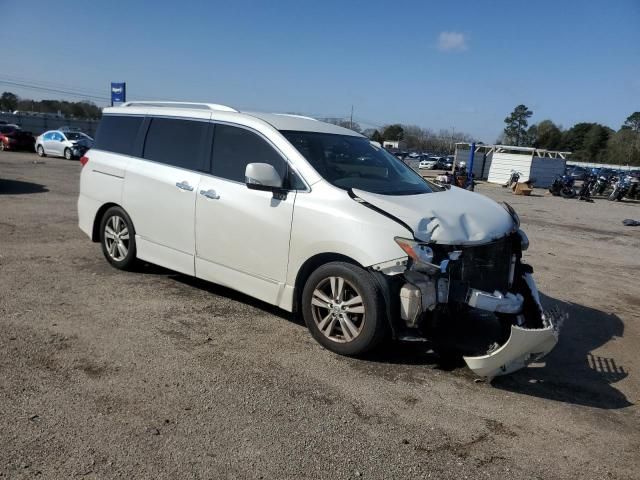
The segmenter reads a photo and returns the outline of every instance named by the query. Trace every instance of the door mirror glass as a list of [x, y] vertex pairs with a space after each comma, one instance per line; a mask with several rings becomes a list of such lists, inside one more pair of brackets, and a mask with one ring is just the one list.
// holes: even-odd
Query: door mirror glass
[[250, 163], [246, 166], [245, 173], [245, 182], [248, 188], [259, 190], [268, 190], [281, 189], [283, 184], [283, 180], [272, 165], [264, 163]]

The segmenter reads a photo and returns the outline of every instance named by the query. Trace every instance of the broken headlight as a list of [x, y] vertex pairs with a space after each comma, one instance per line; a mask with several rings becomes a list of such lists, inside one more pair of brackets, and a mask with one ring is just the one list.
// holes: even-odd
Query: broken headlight
[[434, 257], [433, 249], [427, 245], [410, 239], [399, 237], [393, 238], [400, 247], [414, 262], [432, 265]]

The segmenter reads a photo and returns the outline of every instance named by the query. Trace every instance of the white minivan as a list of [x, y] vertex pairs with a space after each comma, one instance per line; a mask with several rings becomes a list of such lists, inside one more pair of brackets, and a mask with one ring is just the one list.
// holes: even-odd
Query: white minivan
[[138, 259], [235, 289], [291, 312], [300, 313], [315, 339], [330, 351], [345, 355], [360, 355], [380, 345], [385, 338], [431, 341], [435, 350], [451, 351], [450, 332], [478, 340], [457, 350], [476, 374], [489, 377], [511, 372], [548, 353], [558, 341], [556, 319], [543, 311], [529, 266], [520, 262], [529, 242], [512, 207], [456, 187], [445, 189], [428, 182], [381, 147], [354, 131], [298, 115], [242, 112], [223, 105], [162, 102], [131, 102], [105, 110], [92, 148], [81, 159], [82, 169], [78, 204], [79, 226], [93, 241], [100, 242], [106, 259], [117, 269], [131, 269]]

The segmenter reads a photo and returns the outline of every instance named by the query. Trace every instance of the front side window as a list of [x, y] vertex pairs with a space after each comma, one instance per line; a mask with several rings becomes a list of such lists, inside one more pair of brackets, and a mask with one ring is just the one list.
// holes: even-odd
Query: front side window
[[96, 132], [95, 148], [106, 151], [128, 155], [132, 155], [135, 141], [144, 117], [111, 115], [104, 115]]
[[201, 171], [205, 170], [207, 162], [205, 155], [204, 142], [206, 141], [209, 123], [201, 121], [181, 119], [159, 118], [152, 118], [145, 140], [143, 158], [170, 165], [187, 169]]
[[436, 191], [437, 187], [429, 185], [423, 178], [382, 148], [372, 145], [368, 139], [354, 136], [313, 132], [281, 131], [287, 140], [303, 155], [321, 176], [335, 186], [346, 190], [355, 189], [386, 195], [415, 195]]
[[280, 175], [281, 178], [286, 179], [288, 171], [286, 162], [273, 147], [258, 135], [248, 130], [233, 126], [218, 124], [215, 128], [213, 147], [212, 175], [237, 182], [245, 183], [245, 168], [250, 163], [266, 163], [272, 165]]

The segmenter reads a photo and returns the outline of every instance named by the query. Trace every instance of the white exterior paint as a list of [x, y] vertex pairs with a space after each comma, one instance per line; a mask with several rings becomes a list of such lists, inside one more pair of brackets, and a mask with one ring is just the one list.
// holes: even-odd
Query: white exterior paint
[[243, 184], [203, 174], [198, 191], [214, 190], [219, 198], [212, 199], [197, 194], [195, 204], [195, 245], [196, 249], [195, 264], [196, 276], [243, 292], [272, 304], [277, 304], [280, 291], [286, 281], [290, 235], [296, 192], [292, 192], [283, 200], [274, 200], [271, 192], [266, 191], [250, 190]]
[[[195, 250], [194, 224], [195, 219], [196, 194], [202, 174], [142, 159], [135, 159], [129, 163], [125, 177], [122, 204], [134, 223], [136, 234], [136, 240], [139, 244], [137, 253], [139, 258], [156, 264], [164, 257], [156, 257], [155, 251], [164, 251], [170, 252], [171, 264], [162, 266], [190, 275], [195, 275], [193, 258]], [[190, 186], [191, 190], [180, 189], [175, 186], [178, 181]], [[146, 246], [156, 245], [160, 250], [154, 247], [148, 251]], [[138, 241], [138, 237], [146, 241], [142, 243]]]
[[[418, 195], [383, 195], [354, 189], [350, 193], [327, 182], [278, 130], [298, 130], [360, 136], [351, 131], [303, 117], [271, 114], [244, 114], [225, 106], [209, 105], [204, 108], [175, 105], [169, 107], [136, 104], [128, 106], [106, 109], [105, 113], [171, 116], [227, 123], [251, 129], [263, 136], [300, 176], [306, 185], [305, 189], [278, 193], [251, 189], [242, 183], [135, 157], [94, 150], [86, 154], [89, 159], [82, 169], [78, 205], [79, 226], [89, 236], [93, 236], [100, 209], [115, 204], [126, 211], [136, 231], [137, 256], [150, 262], [229, 287], [289, 311], [293, 310], [296, 279], [306, 262], [320, 255], [330, 254], [344, 256], [363, 267], [374, 267], [386, 274], [403, 274], [408, 254], [393, 240], [397, 237], [442, 244], [479, 245], [501, 238], [517, 229], [515, 215], [487, 197], [458, 188]], [[542, 342], [537, 332], [521, 329], [505, 347], [507, 354], [472, 360], [470, 366], [484, 375], [498, 374], [496, 363], [524, 366], [531, 350], [539, 349]], [[494, 155], [492, 167], [499, 176], [504, 167], [500, 160], [522, 163], [524, 155], [502, 153]], [[545, 341], [544, 353], [554, 345]]]
[[384, 140], [383, 145], [384, 148], [391, 149], [398, 149], [399, 147], [399, 142], [398, 140], [394, 141], [388, 140]]
[[400, 219], [412, 228], [416, 239], [443, 244], [464, 245], [480, 244], [503, 237], [516, 229], [513, 218], [502, 206], [485, 196], [456, 187], [452, 187], [442, 192], [419, 195], [395, 196], [383, 195], [357, 190], [353, 190], [357, 196]]

